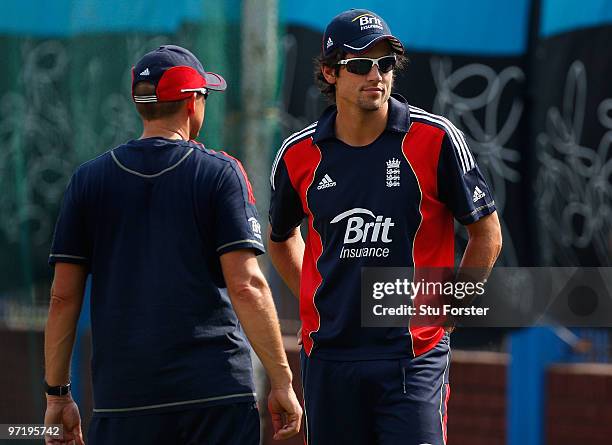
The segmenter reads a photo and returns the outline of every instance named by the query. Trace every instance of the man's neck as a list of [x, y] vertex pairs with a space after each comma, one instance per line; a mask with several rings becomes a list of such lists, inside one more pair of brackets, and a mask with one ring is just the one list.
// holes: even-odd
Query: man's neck
[[389, 106], [387, 101], [379, 110], [367, 111], [360, 109], [353, 105], [338, 103], [337, 106], [338, 112], [336, 118], [335, 126], [336, 138], [351, 146], [357, 147], [369, 145], [377, 139], [385, 129], [387, 124]]
[[143, 132], [140, 138], [141, 139], [157, 137], [168, 139], [183, 140], [189, 140], [189, 130], [180, 126], [174, 125], [171, 123], [158, 120], [154, 121], [143, 121]]

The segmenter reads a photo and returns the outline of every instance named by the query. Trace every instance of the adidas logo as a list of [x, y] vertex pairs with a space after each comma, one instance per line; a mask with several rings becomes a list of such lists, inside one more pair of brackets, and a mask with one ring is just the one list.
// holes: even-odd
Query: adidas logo
[[316, 190], [320, 190], [336, 186], [336, 182], [332, 180], [330, 176], [326, 173], [325, 175], [319, 183]]
[[333, 44], [333, 42], [331, 38], [329, 37], [326, 44], [326, 48], [329, 49]]
[[486, 195], [477, 185], [474, 190], [473, 197], [473, 202], [477, 202], [479, 200], [485, 197]]
[[150, 72], [148, 68], [147, 68], [141, 72], [140, 75], [143, 76], [149, 76], [150, 74]]

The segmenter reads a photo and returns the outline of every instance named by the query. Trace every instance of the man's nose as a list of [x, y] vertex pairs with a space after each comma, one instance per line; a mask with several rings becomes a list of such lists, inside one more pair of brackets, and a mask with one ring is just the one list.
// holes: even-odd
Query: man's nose
[[368, 73], [366, 79], [369, 80], [381, 80], [382, 76], [377, 65], [373, 64], [372, 67]]

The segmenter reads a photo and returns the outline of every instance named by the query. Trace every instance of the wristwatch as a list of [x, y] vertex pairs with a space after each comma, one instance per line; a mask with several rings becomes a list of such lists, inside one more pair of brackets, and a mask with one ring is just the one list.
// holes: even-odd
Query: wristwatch
[[71, 390], [71, 383], [69, 382], [68, 384], [64, 385], [54, 386], [50, 386], [45, 380], [44, 382], [45, 390], [46, 394], [50, 395], [59, 396], [63, 396], [69, 394]]

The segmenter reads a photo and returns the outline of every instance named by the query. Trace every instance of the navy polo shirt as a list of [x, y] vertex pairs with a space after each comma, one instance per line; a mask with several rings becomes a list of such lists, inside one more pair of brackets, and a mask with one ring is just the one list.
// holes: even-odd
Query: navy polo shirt
[[227, 294], [219, 258], [222, 254], [238, 249], [252, 249], [257, 255], [264, 252], [257, 212], [251, 186], [240, 163], [226, 154], [214, 152], [195, 142], [150, 138], [130, 141], [80, 166], [73, 175], [66, 191], [56, 227], [49, 263], [66, 262], [86, 265], [91, 275], [92, 368], [95, 407], [94, 415], [116, 416], [163, 410], [182, 409], [193, 405], [227, 403], [254, 399], [250, 350]]
[[463, 224], [470, 224], [496, 210], [493, 197], [469, 149], [463, 134], [447, 119], [411, 106], [400, 95], [393, 95], [389, 100], [389, 111], [386, 129], [375, 141], [365, 147], [352, 147], [335, 138], [336, 106], [329, 107], [318, 121], [286, 139], [274, 160], [271, 177], [272, 192], [269, 216], [273, 241], [283, 241], [306, 217], [308, 226], [300, 289], [300, 310], [304, 351], [322, 358], [356, 360], [375, 358], [389, 358], [421, 355], [434, 347], [443, 335], [442, 327], [410, 326], [403, 328], [361, 328], [360, 289], [362, 267], [431, 267], [452, 268], [454, 264], [454, 218]]

